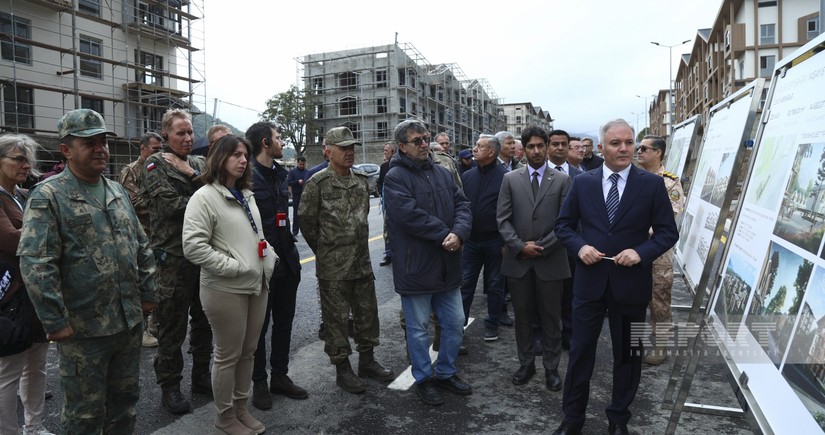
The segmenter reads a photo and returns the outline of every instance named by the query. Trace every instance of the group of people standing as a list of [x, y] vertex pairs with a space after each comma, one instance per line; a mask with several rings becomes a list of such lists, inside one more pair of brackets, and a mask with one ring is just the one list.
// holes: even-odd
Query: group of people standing
[[[272, 408], [271, 392], [303, 400], [309, 395], [288, 377], [289, 347], [301, 269], [295, 237], [300, 230], [315, 256], [326, 352], [335, 368], [336, 383], [350, 394], [366, 391], [365, 377], [387, 382], [395, 375], [374, 358], [380, 330], [368, 239], [369, 188], [365, 174], [352, 169], [355, 146], [362, 145], [345, 126], [333, 128], [324, 137], [326, 168], [312, 175], [300, 171], [293, 176], [277, 162], [284, 146], [277, 126], [263, 121], [252, 125], [243, 137], [210, 130], [208, 157], [191, 155], [194, 136], [190, 115], [174, 108], [163, 114], [162, 131], [141, 138], [141, 158], [123, 171], [121, 185], [102, 177], [110, 161], [106, 137], [114, 135], [97, 112], [82, 108], [68, 113], [57, 123], [67, 169], [27, 192], [16, 187], [35, 170], [36, 144], [25, 136], [0, 136], [0, 197], [6, 217], [3, 226], [0, 290], [33, 310], [28, 348], [12, 357], [0, 355], [0, 429], [16, 427], [16, 412], [8, 404], [8, 393], [19, 381], [29, 433], [41, 433], [47, 340], [57, 342], [65, 401], [60, 423], [65, 433], [133, 433], [141, 347], [154, 317], [158, 346], [154, 367], [163, 407], [175, 415], [192, 409], [182, 392], [183, 346], [189, 324], [193, 394], [212, 395], [216, 406], [215, 429], [217, 433], [256, 434], [266, 430], [246, 409], [251, 386], [253, 404], [262, 410]], [[472, 150], [473, 160], [464, 171], [445, 152], [431, 152], [429, 127], [416, 119], [398, 123], [380, 179], [389, 244], [383, 264], [392, 264], [395, 291], [400, 294], [408, 354], [418, 396], [429, 406], [444, 403], [442, 390], [468, 396], [473, 388], [457, 375], [456, 362], [480, 270], [484, 269], [488, 306], [484, 338], [494, 342], [499, 324], [506, 324], [505, 291], [511, 293], [519, 364], [512, 383], [525, 385], [535, 373], [535, 357], [542, 354], [547, 389], [563, 392], [564, 421], [556, 434], [581, 433], [602, 319], [608, 314], [614, 353], [614, 395], [607, 412], [610, 433], [627, 433], [628, 410], [640, 381], [641, 344], [629, 342], [630, 323], [643, 321], [651, 298], [653, 261], [667, 252], [678, 238], [671, 201], [679, 196], [657, 176], [632, 165], [635, 143], [632, 128], [622, 120], [608, 121], [599, 132], [603, 164], [579, 140], [573, 150], [567, 132], [530, 127], [521, 132], [519, 156], [513, 134], [481, 135]], [[429, 356], [428, 322], [438, 319], [438, 358], [434, 365]], [[654, 140], [639, 149], [640, 155], [650, 150], [661, 162], [665, 142]], [[564, 383], [558, 370], [563, 348], [571, 350]], [[351, 335], [359, 352], [357, 376], [349, 361]], [[288, 218], [289, 190], [303, 190], [294, 203], [293, 225]], [[595, 167], [585, 173], [567, 160], [574, 151], [583, 157], [569, 161]], [[271, 321], [269, 374], [267, 378], [266, 337]]]

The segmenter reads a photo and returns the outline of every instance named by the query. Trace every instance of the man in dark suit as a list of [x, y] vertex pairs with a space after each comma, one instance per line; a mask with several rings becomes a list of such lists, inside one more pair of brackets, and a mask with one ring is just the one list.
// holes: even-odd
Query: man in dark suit
[[652, 292], [652, 262], [673, 246], [678, 239], [678, 232], [665, 186], [660, 177], [631, 165], [635, 142], [633, 128], [625, 120], [613, 120], [600, 127], [600, 148], [604, 157], [604, 166], [575, 178], [556, 223], [555, 231], [564, 246], [578, 257], [573, 302], [573, 333], [563, 400], [564, 420], [554, 434], [579, 434], [583, 428], [598, 339], [606, 312], [611, 333], [614, 363], [612, 401], [606, 410], [611, 434], [628, 434], [627, 424], [631, 415], [628, 409], [635, 397], [640, 382], [642, 353], [640, 337], [631, 342], [631, 323], [644, 324], [646, 311]]
[[570, 177], [564, 174], [549, 168], [546, 162], [548, 133], [540, 127], [529, 126], [521, 134], [529, 165], [505, 174], [497, 202], [497, 220], [498, 228], [505, 245], [502, 262], [502, 274], [506, 277], [511, 294], [515, 317], [515, 331], [520, 368], [513, 374], [512, 382], [516, 385], [526, 384], [535, 373], [535, 351], [533, 335], [533, 321], [535, 315], [540, 326], [546, 387], [553, 392], [561, 390], [562, 382], [558, 373], [558, 366], [561, 354], [560, 304], [564, 279], [570, 277], [566, 252], [554, 233], [555, 222], [570, 185]]

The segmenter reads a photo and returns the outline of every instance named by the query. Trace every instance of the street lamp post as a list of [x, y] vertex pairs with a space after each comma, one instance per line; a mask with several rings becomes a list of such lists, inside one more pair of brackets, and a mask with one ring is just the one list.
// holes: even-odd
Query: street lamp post
[[[636, 95], [637, 98], [642, 98], [644, 101], [644, 109], [642, 113], [649, 117], [649, 107], [647, 101], [648, 96], [647, 95], [643, 96], [640, 95]], [[647, 118], [645, 118], [645, 122], [642, 126], [643, 129], [647, 127], [648, 125]], [[651, 97], [655, 98], [655, 96], [651, 94]]]
[[672, 79], [672, 48], [679, 46], [691, 41], [690, 39], [681, 42], [677, 44], [669, 45], [662, 44], [658, 42], [651, 41], [651, 44], [662, 47], [668, 48], [669, 52], [669, 73], [668, 84], [669, 88], [668, 99], [669, 99], [668, 104], [669, 121], [668, 130], [668, 137], [672, 134], [674, 115], [673, 116], [674, 104], [673, 92]]

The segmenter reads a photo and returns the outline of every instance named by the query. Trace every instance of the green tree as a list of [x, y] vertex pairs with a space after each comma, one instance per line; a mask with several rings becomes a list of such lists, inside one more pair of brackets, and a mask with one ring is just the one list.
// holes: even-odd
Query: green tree
[[641, 141], [646, 135], [650, 134], [650, 131], [648, 127], [646, 127], [644, 128], [638, 132], [636, 140], [637, 143], [641, 142]]
[[803, 298], [805, 289], [813, 268], [813, 263], [807, 260], [803, 260], [803, 263], [799, 266], [796, 278], [793, 284], [796, 291], [796, 294], [793, 301], [793, 304], [789, 310], [789, 314], [793, 315], [797, 315]]
[[784, 305], [787, 292], [787, 287], [783, 284], [779, 289], [774, 297], [770, 302], [766, 308], [765, 313], [769, 315], [774, 314], [780, 314], [781, 310]]
[[769, 263], [768, 278], [766, 296], [771, 294], [775, 280], [778, 271], [779, 261], [779, 251], [774, 251], [772, 255]]
[[283, 139], [294, 146], [297, 155], [303, 155], [307, 133], [311, 130], [312, 114], [312, 101], [308, 93], [293, 85], [285, 92], [279, 93], [266, 101], [266, 110], [259, 115], [262, 121], [274, 122], [282, 128], [281, 134]]

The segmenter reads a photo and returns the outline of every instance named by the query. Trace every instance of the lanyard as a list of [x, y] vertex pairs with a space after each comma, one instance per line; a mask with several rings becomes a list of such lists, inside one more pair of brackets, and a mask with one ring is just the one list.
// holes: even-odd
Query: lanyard
[[248, 204], [248, 201], [243, 197], [241, 192], [237, 190], [231, 190], [231, 194], [232, 193], [235, 200], [241, 205], [245, 212], [250, 223], [252, 228], [256, 235], [260, 234], [257, 227]]

